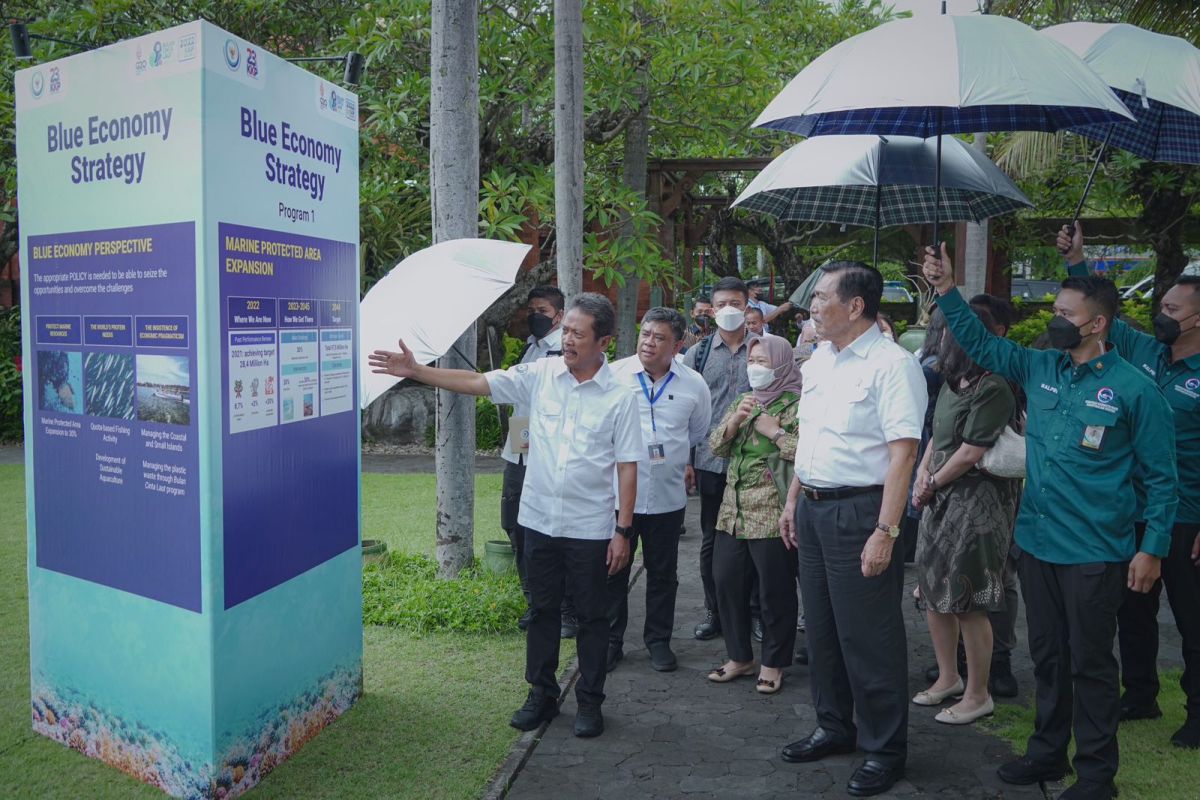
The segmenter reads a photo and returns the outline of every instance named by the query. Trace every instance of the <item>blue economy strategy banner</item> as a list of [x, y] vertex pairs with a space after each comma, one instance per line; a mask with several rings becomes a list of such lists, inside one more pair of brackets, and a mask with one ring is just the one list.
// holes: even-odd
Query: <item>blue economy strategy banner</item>
[[203, 379], [199, 277], [202, 244], [201, 79], [198, 25], [189, 25], [23, 70], [15, 78], [21, 254], [27, 278], [23, 280], [30, 634], [33, 728], [89, 756], [104, 759], [173, 794], [194, 795], [210, 785], [206, 771], [214, 750], [209, 577], [201, 515], [207, 499], [203, 426], [210, 414], [196, 388]]

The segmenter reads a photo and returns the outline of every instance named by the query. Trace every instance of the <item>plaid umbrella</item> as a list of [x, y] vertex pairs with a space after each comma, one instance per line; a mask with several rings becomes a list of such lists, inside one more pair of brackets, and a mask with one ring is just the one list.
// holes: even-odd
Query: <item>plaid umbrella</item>
[[740, 195], [733, 205], [773, 216], [785, 221], [820, 221], [872, 227], [876, 229], [876, 261], [879, 228], [910, 224], [923, 224], [938, 219], [979, 222], [1033, 204], [992, 161], [955, 138], [948, 139], [942, 157], [942, 176], [940, 192], [932, 185], [937, 142], [911, 137], [839, 136], [811, 138], [792, 147], [769, 164]]
[[[1015, 20], [994, 16], [942, 16], [896, 20], [842, 41], [809, 64], [777, 95], [755, 121], [755, 126], [789, 131], [808, 136], [864, 134], [919, 136], [925, 138], [951, 133], [1021, 130], [1054, 131], [1078, 126], [1133, 120], [1128, 111], [1107, 85], [1069, 49]], [[939, 186], [938, 159], [934, 165], [934, 186]], [[934, 218], [935, 240], [940, 219]]]
[[1135, 124], [1094, 124], [1071, 127], [1072, 131], [1102, 143], [1073, 219], [1078, 218], [1091, 187], [1098, 167], [1109, 145], [1118, 147], [1145, 159], [1158, 162], [1200, 164], [1200, 49], [1180, 38], [1151, 32], [1131, 25], [1079, 22], [1053, 26], [1042, 31], [1043, 35], [1062, 44], [1075, 53], [1109, 85], [1136, 120]]

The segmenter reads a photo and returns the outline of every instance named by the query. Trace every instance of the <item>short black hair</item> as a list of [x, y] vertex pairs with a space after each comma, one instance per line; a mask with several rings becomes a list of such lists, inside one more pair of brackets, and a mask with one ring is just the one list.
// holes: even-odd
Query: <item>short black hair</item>
[[570, 309], [577, 309], [591, 316], [593, 321], [593, 330], [597, 340], [613, 334], [615, 326], [615, 310], [610, 300], [603, 295], [592, 292], [576, 295], [570, 303]]
[[536, 286], [530, 291], [527, 297], [527, 303], [535, 299], [544, 299], [549, 301], [557, 311], [563, 311], [565, 304], [565, 297], [561, 290], [554, 286], [545, 284]]
[[877, 319], [883, 291], [883, 277], [878, 270], [862, 262], [842, 260], [825, 264], [821, 268], [825, 273], [837, 275], [836, 289], [839, 299], [845, 304], [855, 297], [860, 297], [864, 304], [863, 317], [873, 321]]
[[750, 306], [745, 310], [745, 314], [748, 315], [751, 313], [757, 313], [765, 319], [765, 315], [761, 309], [754, 306]]
[[699, 295], [694, 299], [692, 304], [693, 308], [698, 304], [703, 303], [711, 306], [712, 304], [711, 298], [707, 295]]
[[1198, 294], [1200, 294], [1200, 275], [1182, 275], [1175, 281], [1174, 286], [1186, 286], [1192, 288], [1192, 290]]
[[746, 283], [739, 278], [732, 276], [727, 276], [720, 279], [712, 288], [713, 295], [721, 291], [733, 291], [740, 292], [747, 301], [749, 298], [749, 291]]
[[988, 294], [977, 294], [970, 299], [969, 303], [972, 307], [987, 309], [995, 323], [1007, 330], [1015, 323], [1016, 315], [1015, 309], [1009, 301], [1002, 297]]
[[1107, 318], [1109, 325], [1115, 319], [1120, 307], [1120, 300], [1116, 285], [1109, 279], [1095, 275], [1069, 277], [1061, 283], [1061, 289], [1068, 289], [1080, 292], [1086, 300], [1097, 306]]
[[649, 309], [643, 317], [641, 322], [642, 326], [652, 322], [661, 322], [669, 325], [676, 342], [683, 340], [685, 329], [685, 320], [679, 312], [673, 309], [659, 306]]

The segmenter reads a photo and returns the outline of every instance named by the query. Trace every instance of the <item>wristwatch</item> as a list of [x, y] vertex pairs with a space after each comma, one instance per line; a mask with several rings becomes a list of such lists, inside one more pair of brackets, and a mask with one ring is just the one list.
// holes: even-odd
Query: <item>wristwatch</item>
[[630, 526], [625, 526], [615, 525], [615, 532], [623, 536], [628, 540], [632, 539], [634, 535], [634, 529]]
[[900, 536], [901, 530], [899, 526], [892, 525], [890, 526], [880, 522], [876, 525], [876, 529], [881, 531], [888, 535], [892, 540], [896, 539]]

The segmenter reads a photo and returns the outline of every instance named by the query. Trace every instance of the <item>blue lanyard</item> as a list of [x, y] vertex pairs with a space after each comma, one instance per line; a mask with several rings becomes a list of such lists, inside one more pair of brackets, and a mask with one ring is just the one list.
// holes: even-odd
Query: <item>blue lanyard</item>
[[657, 432], [656, 424], [653, 406], [662, 396], [668, 385], [674, 377], [675, 373], [669, 372], [665, 380], [656, 393], [652, 393], [650, 387], [647, 386], [644, 373], [637, 373], [642, 390], [650, 406], [652, 429], [653, 432]]

